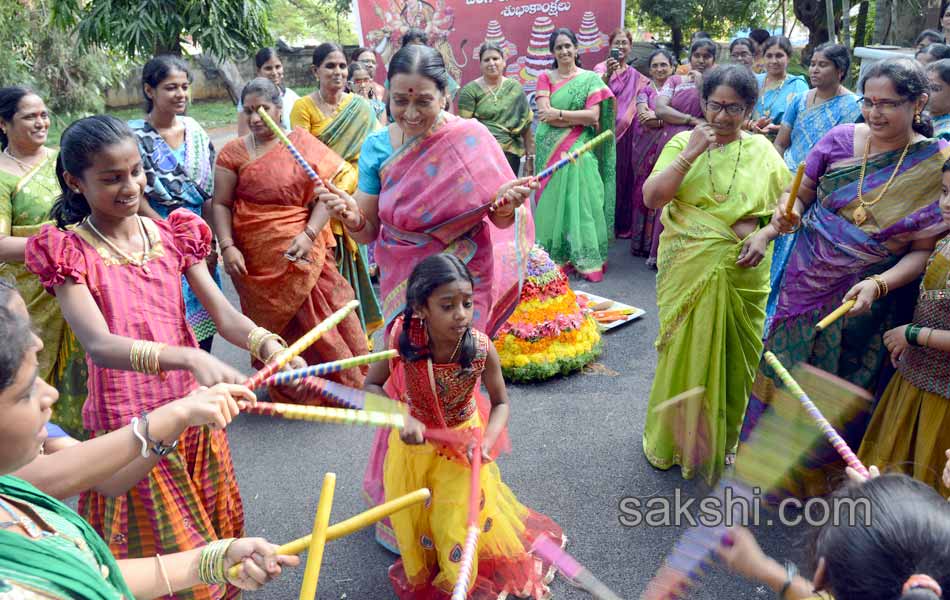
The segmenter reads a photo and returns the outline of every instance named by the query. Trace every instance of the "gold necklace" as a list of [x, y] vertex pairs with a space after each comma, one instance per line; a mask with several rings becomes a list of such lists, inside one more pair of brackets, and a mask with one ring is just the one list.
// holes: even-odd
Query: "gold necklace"
[[[333, 104], [327, 101], [320, 87], [317, 91], [321, 100], [322, 104], [331, 110], [331, 114], [335, 114], [338, 111], [340, 102]], [[341, 99], [342, 101], [342, 94]]]
[[148, 275], [151, 271], [147, 265], [148, 255], [151, 248], [145, 229], [143, 220], [140, 216], [136, 216], [138, 223], [143, 245], [143, 252], [142, 259], [137, 259], [120, 248], [96, 228], [89, 217], [85, 217], [84, 222], [96, 236], [108, 246], [116, 255], [130, 263], [140, 268]]
[[883, 197], [894, 180], [899, 170], [911, 144], [912, 138], [906, 144], [895, 168], [876, 199], [866, 203], [863, 197], [863, 187], [870, 149], [871, 141], [869, 133], [865, 146], [864, 154], [859, 179], [859, 183], [857, 193], [859, 205], [854, 211], [852, 218], [854, 224], [859, 226], [865, 222], [868, 216], [867, 209], [879, 202]]
[[[9, 146], [3, 149], [3, 153], [12, 160], [25, 172], [29, 172], [35, 168], [36, 164], [31, 164], [13, 155], [9, 150]], [[36, 163], [38, 164], [44, 158], [46, 157], [46, 150], [47, 149], [43, 148], [43, 152], [41, 160]]]
[[494, 87], [488, 84], [487, 80], [483, 76], [483, 81], [485, 81], [487, 91], [492, 97], [493, 101], [497, 103], [497, 94], [503, 86], [505, 82], [505, 78], [506, 77], [502, 76], [498, 85]]

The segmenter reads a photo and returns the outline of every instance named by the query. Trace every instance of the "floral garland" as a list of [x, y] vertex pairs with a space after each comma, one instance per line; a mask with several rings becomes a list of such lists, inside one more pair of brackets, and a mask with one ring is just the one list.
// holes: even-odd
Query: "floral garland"
[[579, 300], [570, 287], [568, 280], [543, 249], [536, 245], [528, 255], [526, 280], [522, 289], [521, 300], [512, 317], [502, 326], [494, 340], [505, 378], [511, 381], [533, 381], [547, 379], [559, 374], [566, 375], [583, 367], [597, 358], [603, 349], [598, 324], [579, 305]]

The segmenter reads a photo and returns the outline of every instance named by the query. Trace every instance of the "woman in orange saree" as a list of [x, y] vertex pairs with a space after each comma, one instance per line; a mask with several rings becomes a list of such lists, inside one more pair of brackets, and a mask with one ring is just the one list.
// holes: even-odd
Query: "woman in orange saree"
[[[220, 153], [216, 164], [214, 210], [226, 270], [231, 276], [240, 297], [243, 312], [261, 326], [278, 333], [290, 344], [355, 297], [353, 290], [337, 269], [334, 259], [335, 240], [328, 225], [329, 215], [323, 203], [314, 203], [314, 187], [308, 176], [255, 112], [261, 106], [279, 123], [281, 110], [279, 92], [269, 80], [255, 79], [244, 88], [242, 102], [248, 116], [250, 134], [227, 143]], [[358, 315], [353, 313], [311, 346], [301, 356], [310, 364], [345, 358], [367, 353], [367, 343]], [[295, 129], [288, 137], [321, 178], [345, 187], [344, 181], [354, 181], [349, 164], [306, 131]], [[364, 367], [345, 370], [328, 377], [349, 386], [361, 387], [365, 371]], [[281, 386], [277, 397], [289, 395], [300, 401], [309, 401], [301, 391]]]

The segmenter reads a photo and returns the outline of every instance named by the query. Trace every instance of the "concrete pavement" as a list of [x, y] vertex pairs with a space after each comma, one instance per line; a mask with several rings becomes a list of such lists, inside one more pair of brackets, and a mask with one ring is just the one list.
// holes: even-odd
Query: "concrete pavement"
[[[637, 598], [683, 530], [675, 527], [626, 527], [620, 523], [622, 498], [670, 497], [679, 489], [684, 497], [705, 494], [698, 484], [682, 480], [677, 469], [665, 473], [652, 468], [643, 457], [640, 440], [656, 358], [653, 343], [658, 330], [654, 272], [646, 268], [642, 259], [629, 256], [627, 242], [619, 241], [612, 246], [606, 279], [597, 285], [572, 278], [571, 286], [647, 309], [644, 317], [605, 335], [603, 357], [586, 372], [538, 384], [510, 386], [512, 453], [499, 461], [502, 476], [521, 502], [556, 519], [569, 537], [568, 550], [624, 599]], [[342, 520], [365, 509], [360, 493], [364, 470], [373, 435], [370, 429], [275, 420], [245, 415], [229, 429], [234, 460], [245, 503], [248, 535], [259, 535], [280, 543], [309, 533], [324, 472], [337, 473], [337, 487], [331, 522]], [[320, 581], [318, 598], [374, 600], [394, 598], [386, 574], [394, 556], [375, 543], [370, 529], [327, 545]], [[691, 599], [755, 599], [775, 597], [773, 593], [713, 567]], [[803, 530], [777, 526], [757, 528], [760, 541], [768, 554], [802, 563], [806, 542]], [[303, 568], [297, 569], [250, 598], [282, 599], [297, 598]], [[248, 371], [247, 355], [217, 338], [214, 353]], [[590, 597], [558, 578], [553, 585], [554, 599], [578, 599]], [[237, 304], [233, 288], [227, 283], [229, 296]]]

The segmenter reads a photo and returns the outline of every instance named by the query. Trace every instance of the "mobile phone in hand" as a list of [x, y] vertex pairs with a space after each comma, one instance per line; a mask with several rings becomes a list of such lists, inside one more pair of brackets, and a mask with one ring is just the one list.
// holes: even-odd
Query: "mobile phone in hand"
[[617, 61], [619, 61], [621, 55], [620, 50], [616, 48], [612, 48], [610, 52], [610, 57]]

